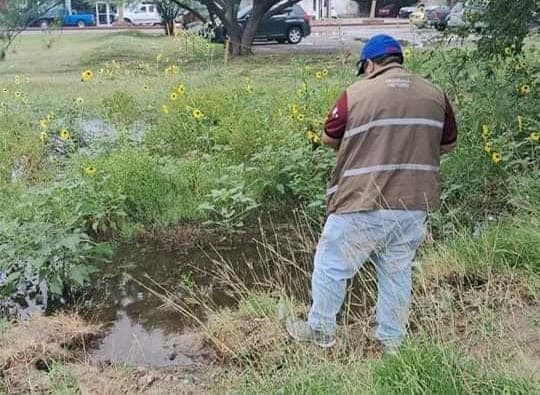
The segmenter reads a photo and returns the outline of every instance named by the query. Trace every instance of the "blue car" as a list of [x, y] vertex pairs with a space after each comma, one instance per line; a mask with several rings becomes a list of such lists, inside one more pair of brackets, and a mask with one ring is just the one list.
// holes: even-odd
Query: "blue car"
[[96, 23], [95, 18], [93, 13], [76, 13], [75, 11], [70, 15], [65, 14], [62, 18], [62, 26], [76, 26], [81, 28], [87, 26], [94, 26]]
[[33, 26], [38, 26], [42, 28], [46, 28], [52, 24], [57, 23], [62, 26], [71, 27], [69, 26], [74, 26], [82, 28], [86, 26], [92, 26], [96, 25], [95, 17], [93, 13], [80, 13], [74, 10], [73, 10], [71, 16], [63, 10], [58, 10], [60, 11], [53, 12], [41, 17], [32, 23]]

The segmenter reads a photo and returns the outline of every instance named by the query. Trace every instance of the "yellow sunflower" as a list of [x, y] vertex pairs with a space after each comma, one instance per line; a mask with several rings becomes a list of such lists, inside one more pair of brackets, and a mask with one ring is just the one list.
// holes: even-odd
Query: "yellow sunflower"
[[182, 85], [179, 85], [177, 89], [177, 93], [182, 96], [184, 95], [186, 90], [184, 85], [180, 84]]
[[523, 84], [520, 88], [520, 93], [524, 96], [528, 95], [530, 92], [530, 86], [526, 84]]
[[40, 119], [39, 123], [41, 128], [45, 129], [48, 128], [49, 124], [49, 119], [47, 118], [43, 118], [41, 119]]
[[69, 129], [64, 128], [60, 130], [59, 135], [59, 136], [62, 141], [66, 141], [70, 139], [70, 134], [68, 130]]
[[532, 142], [536, 142], [540, 141], [540, 132], [532, 132], [529, 136], [529, 140]]
[[48, 139], [48, 135], [45, 131], [41, 131], [39, 135], [39, 140], [40, 138], [41, 143], [45, 143]]
[[491, 153], [492, 147], [491, 143], [487, 142], [484, 145], [484, 151], [489, 154]]
[[150, 88], [148, 84], [144, 84], [143, 87], [143, 91], [147, 92], [151, 89]]
[[498, 164], [501, 162], [502, 158], [500, 154], [501, 153], [496, 152], [492, 152], [491, 157], [493, 163], [497, 165]]
[[21, 98], [23, 95], [24, 94], [20, 91], [16, 91], [15, 93], [15, 97], [17, 98]]
[[77, 97], [75, 101], [77, 105], [82, 106], [84, 103], [85, 102], [83, 98], [81, 97]]
[[198, 108], [194, 108], [192, 112], [192, 116], [197, 120], [201, 120], [204, 116], [204, 114]]
[[94, 75], [92, 71], [90, 70], [86, 70], [81, 73], [81, 80], [84, 82], [90, 81], [93, 77]]
[[170, 113], [169, 112], [169, 107], [165, 104], [164, 103], [161, 107], [161, 111], [166, 114]]
[[322, 72], [319, 71], [315, 73], [315, 77], [317, 80], [321, 80], [323, 77]]
[[485, 140], [486, 139], [489, 137], [490, 130], [489, 129], [489, 125], [485, 124], [483, 124], [482, 127], [482, 136]]
[[403, 50], [403, 55], [405, 59], [405, 60], [409, 60], [412, 57], [413, 53], [411, 49], [412, 48], [405, 48], [404, 52]]
[[176, 101], [178, 97], [178, 94], [175, 92], [171, 92], [170, 95], [170, 100], [172, 101]]
[[97, 173], [97, 169], [93, 166], [86, 166], [84, 170], [85, 174], [89, 176], [93, 176]]
[[9, 89], [8, 88], [4, 88], [3, 87], [2, 92], [5, 94], [9, 93]]
[[326, 77], [329, 73], [328, 69], [324, 68], [321, 72], [323, 77]]
[[297, 120], [301, 122], [304, 121], [305, 117], [303, 114], [298, 114], [297, 116]]
[[320, 137], [318, 134], [311, 130], [309, 130], [306, 134], [306, 138], [312, 143], [317, 144], [321, 142]]

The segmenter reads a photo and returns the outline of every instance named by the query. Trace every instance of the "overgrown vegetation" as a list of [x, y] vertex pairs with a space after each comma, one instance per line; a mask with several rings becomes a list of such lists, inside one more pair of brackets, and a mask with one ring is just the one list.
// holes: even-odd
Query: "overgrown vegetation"
[[[325, 182], [335, 154], [320, 146], [317, 136], [329, 107], [343, 88], [352, 81], [352, 65], [338, 58], [272, 58], [275, 68], [268, 70], [265, 58], [250, 59], [224, 67], [217, 62], [216, 49], [200, 37], [182, 33], [170, 39], [128, 33], [105, 35], [98, 45], [84, 36], [76, 36], [74, 43], [65, 42], [48, 51], [58, 52], [56, 70], [64, 70], [60, 78], [50, 79], [50, 69], [30, 70], [26, 63], [32, 60], [29, 50], [43, 44], [35, 37], [25, 37], [13, 58], [18, 74], [4, 64], [2, 71], [2, 114], [0, 125], [3, 149], [0, 158], [2, 236], [6, 247], [1, 252], [1, 266], [9, 271], [8, 283], [16, 287], [25, 277], [45, 280], [56, 294], [69, 284], [84, 284], [92, 270], [80, 270], [93, 255], [95, 241], [130, 236], [139, 225], [165, 226], [192, 221], [225, 233], [242, 232], [257, 213], [283, 211], [283, 207], [303, 206], [314, 220], [320, 220], [323, 213]], [[539, 57], [534, 46], [517, 55], [511, 50], [480, 63], [475, 53], [467, 49], [408, 51], [407, 67], [429, 78], [449, 92], [459, 116], [460, 136], [458, 149], [443, 162], [443, 208], [432, 216], [432, 228], [437, 237], [447, 237], [471, 229], [483, 229], [485, 223], [516, 210], [515, 202], [523, 197], [521, 176], [537, 182], [540, 120], [537, 113]], [[81, 63], [65, 62], [66, 49], [76, 46]], [[518, 229], [515, 235], [529, 235], [524, 248], [535, 243], [535, 235]], [[109, 48], [123, 46], [118, 57]], [[70, 251], [76, 259], [68, 258], [64, 251]]]

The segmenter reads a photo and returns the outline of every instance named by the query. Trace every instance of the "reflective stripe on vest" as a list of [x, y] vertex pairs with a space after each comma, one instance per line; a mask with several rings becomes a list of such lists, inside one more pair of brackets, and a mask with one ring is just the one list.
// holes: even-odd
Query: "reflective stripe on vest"
[[435, 128], [442, 129], [444, 125], [442, 122], [436, 120], [421, 118], [389, 118], [387, 119], [383, 119], [372, 121], [360, 126], [349, 130], [345, 132], [344, 138], [348, 138], [358, 134], [363, 133], [375, 127], [390, 126], [406, 126], [419, 125], [435, 127]]
[[[439, 166], [428, 165], [420, 164], [392, 164], [388, 165], [379, 165], [360, 168], [350, 169], [345, 171], [342, 178], [379, 172], [401, 170], [427, 171], [434, 172], [439, 172]], [[329, 196], [335, 193], [338, 189], [338, 185], [335, 185], [327, 190], [326, 195]]]

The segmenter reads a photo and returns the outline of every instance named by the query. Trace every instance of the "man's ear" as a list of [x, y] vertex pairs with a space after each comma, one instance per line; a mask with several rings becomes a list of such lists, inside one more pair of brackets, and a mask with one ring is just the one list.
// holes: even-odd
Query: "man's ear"
[[374, 68], [374, 64], [372, 60], [368, 59], [366, 62], [365, 67], [365, 74], [368, 75], [372, 73]]

